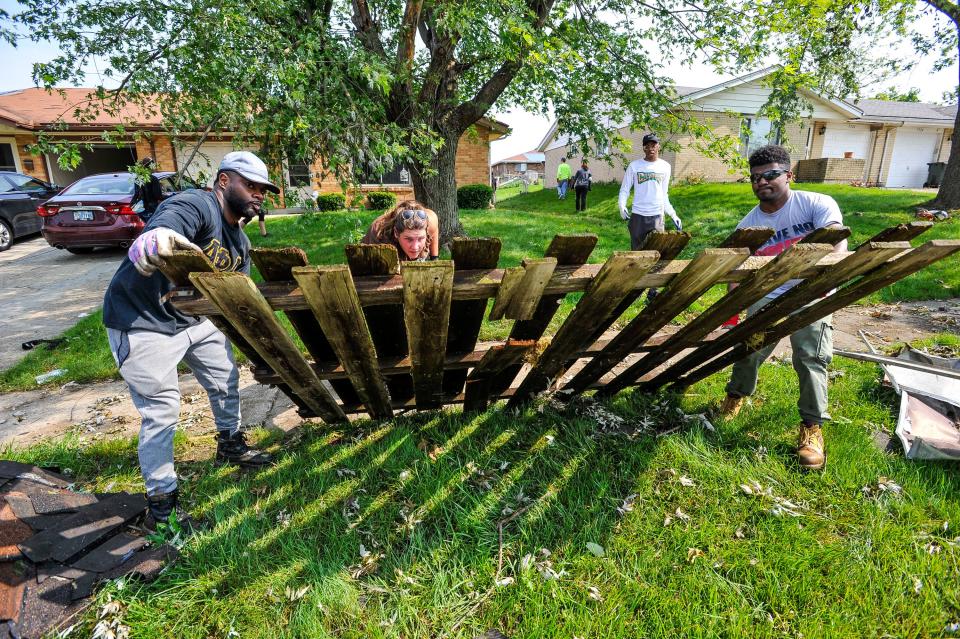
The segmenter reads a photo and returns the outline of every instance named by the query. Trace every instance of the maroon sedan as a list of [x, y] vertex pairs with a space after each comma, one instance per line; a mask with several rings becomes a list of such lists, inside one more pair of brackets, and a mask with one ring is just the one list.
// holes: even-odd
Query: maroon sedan
[[[145, 224], [140, 214], [143, 208], [141, 202], [133, 203], [135, 188], [135, 177], [131, 172], [92, 175], [80, 179], [37, 208], [37, 212], [43, 219], [42, 234], [51, 246], [77, 254], [88, 253], [97, 247], [127, 247], [141, 232]], [[153, 173], [160, 180], [164, 198], [176, 193], [175, 182], [176, 174], [171, 172]], [[191, 188], [195, 185], [184, 182], [184, 188]]]

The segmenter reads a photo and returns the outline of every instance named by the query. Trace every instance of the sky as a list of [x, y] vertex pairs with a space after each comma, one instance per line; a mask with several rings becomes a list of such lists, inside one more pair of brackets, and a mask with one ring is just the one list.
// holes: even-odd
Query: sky
[[[0, 77], [0, 92], [32, 87], [32, 65], [37, 62], [49, 61], [57, 55], [59, 49], [54, 45], [46, 42], [38, 43], [22, 41], [16, 49], [5, 43], [0, 43], [0, 64], [4, 70]], [[551, 123], [549, 119], [520, 110], [496, 112], [490, 115], [512, 127], [512, 134], [491, 144], [491, 158], [493, 162], [527, 151], [534, 150], [546, 133]], [[875, 92], [891, 86], [903, 91], [916, 87], [920, 89], [921, 100], [928, 102], [939, 102], [944, 91], [956, 86], [957, 80], [956, 66], [934, 73], [931, 59], [922, 60], [915, 68], [870, 91]], [[697, 87], [706, 87], [730, 79], [734, 76], [717, 73], [712, 67], [695, 61], [693, 64], [666, 63], [662, 74], [672, 78], [677, 85]], [[19, 9], [16, 0], [0, 0], [0, 8], [14, 14]], [[89, 68], [87, 86], [93, 86], [99, 78], [96, 68]], [[900, 52], [905, 56], [912, 56], [913, 52], [908, 43], [903, 43]]]

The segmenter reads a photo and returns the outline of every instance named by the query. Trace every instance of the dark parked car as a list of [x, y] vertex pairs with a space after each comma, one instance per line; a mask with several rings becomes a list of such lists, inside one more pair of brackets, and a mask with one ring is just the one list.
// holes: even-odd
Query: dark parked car
[[[43, 221], [42, 233], [50, 245], [77, 254], [88, 253], [97, 247], [128, 247], [144, 228], [145, 222], [140, 214], [143, 210], [142, 202], [132, 203], [135, 189], [135, 176], [127, 171], [117, 173], [92, 175], [80, 179], [38, 208], [37, 212]], [[180, 191], [175, 184], [176, 174], [172, 172], [155, 172], [154, 176], [160, 180], [164, 199]], [[196, 188], [195, 184], [184, 179], [183, 188]]]
[[36, 215], [36, 208], [58, 192], [59, 187], [20, 173], [9, 171], [0, 171], [0, 251], [8, 250], [14, 240], [41, 231], [42, 222]]

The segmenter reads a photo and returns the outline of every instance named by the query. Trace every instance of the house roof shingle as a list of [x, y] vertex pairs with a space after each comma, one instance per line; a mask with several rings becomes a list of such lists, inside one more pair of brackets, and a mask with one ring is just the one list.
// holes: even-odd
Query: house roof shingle
[[863, 119], [879, 118], [892, 119], [915, 119], [952, 121], [955, 117], [957, 105], [946, 106], [927, 103], [890, 101], [871, 99], [864, 99], [854, 103], [864, 112]]
[[[144, 128], [160, 128], [162, 121], [158, 112], [150, 113], [130, 104], [123, 106], [117, 113], [112, 114], [101, 108], [92, 119], [86, 121], [76, 112], [92, 106], [97, 106], [99, 101], [95, 96], [91, 98], [94, 89], [84, 88], [55, 89], [51, 92], [37, 87], [0, 93], [0, 117], [20, 127], [33, 130], [49, 127], [55, 123], [62, 122], [72, 129], [102, 129], [133, 122]], [[104, 107], [110, 106], [108, 101], [103, 103]]]

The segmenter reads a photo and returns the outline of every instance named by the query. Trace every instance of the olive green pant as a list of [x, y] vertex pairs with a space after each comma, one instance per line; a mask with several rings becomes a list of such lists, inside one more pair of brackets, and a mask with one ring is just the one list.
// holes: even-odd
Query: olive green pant
[[[790, 336], [793, 366], [798, 376], [800, 390], [798, 408], [803, 422], [809, 424], [820, 424], [830, 419], [828, 411], [828, 380], [827, 367], [832, 359], [832, 316], [827, 316], [797, 331]], [[738, 397], [751, 396], [756, 389], [759, 367], [771, 354], [776, 347], [775, 343], [751, 354], [734, 364], [730, 380], [726, 387], [727, 394]], [[764, 298], [750, 307], [748, 317], [753, 314], [773, 298]]]

